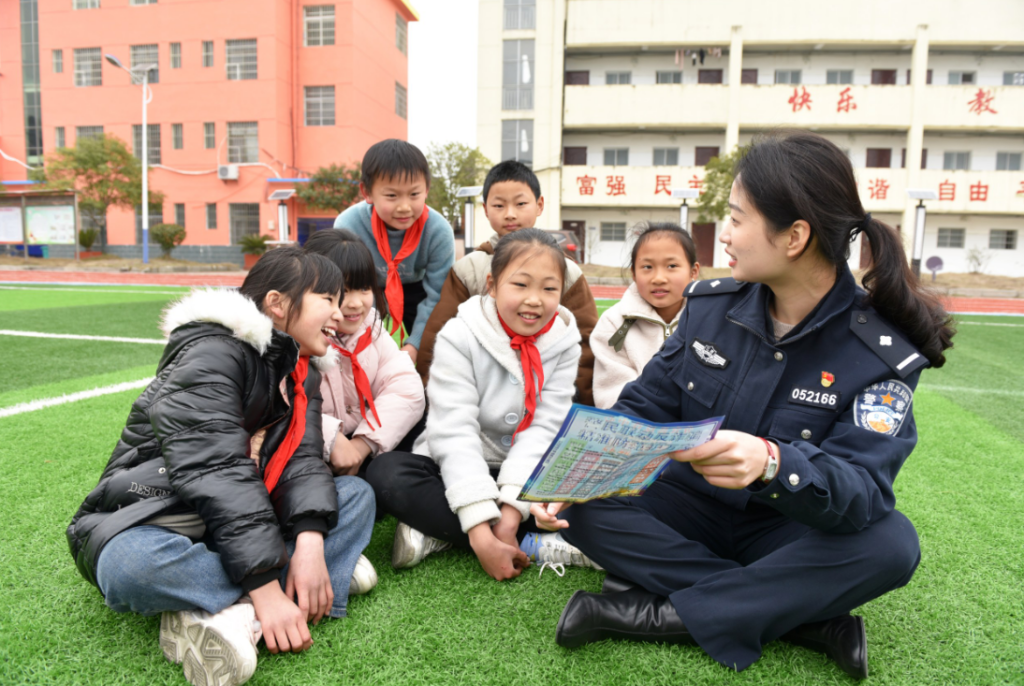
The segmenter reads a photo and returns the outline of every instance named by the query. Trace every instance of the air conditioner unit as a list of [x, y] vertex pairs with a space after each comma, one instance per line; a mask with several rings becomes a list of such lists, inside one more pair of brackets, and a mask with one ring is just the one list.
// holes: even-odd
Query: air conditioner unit
[[218, 165], [217, 172], [219, 180], [238, 180], [239, 176], [239, 166], [236, 164], [230, 164], [228, 165]]

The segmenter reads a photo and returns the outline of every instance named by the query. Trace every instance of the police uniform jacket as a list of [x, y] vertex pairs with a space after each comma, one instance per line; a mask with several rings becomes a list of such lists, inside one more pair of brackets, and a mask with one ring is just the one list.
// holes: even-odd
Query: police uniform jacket
[[780, 341], [775, 340], [769, 311], [770, 289], [762, 284], [745, 284], [729, 279], [695, 282], [687, 291], [688, 303], [675, 333], [645, 368], [640, 378], [625, 387], [613, 410], [658, 422], [694, 421], [724, 415], [723, 428], [768, 438], [780, 445], [780, 471], [767, 486], [758, 479], [744, 490], [714, 488], [687, 463], [672, 463], [662, 478], [675, 479], [732, 507], [743, 510], [751, 499], [767, 504], [783, 514], [816, 529], [840, 533], [860, 531], [894, 510], [893, 480], [916, 444], [917, 434], [911, 404], [913, 391], [927, 362], [902, 333], [866, 304], [867, 298], [844, 263], [833, 288], [804, 320]]

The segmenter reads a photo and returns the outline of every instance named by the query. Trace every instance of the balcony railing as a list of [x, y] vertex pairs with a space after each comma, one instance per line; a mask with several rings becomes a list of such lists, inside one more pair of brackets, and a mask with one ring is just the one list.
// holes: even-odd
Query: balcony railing
[[534, 92], [532, 86], [504, 86], [502, 93], [502, 110], [532, 110], [534, 107]]

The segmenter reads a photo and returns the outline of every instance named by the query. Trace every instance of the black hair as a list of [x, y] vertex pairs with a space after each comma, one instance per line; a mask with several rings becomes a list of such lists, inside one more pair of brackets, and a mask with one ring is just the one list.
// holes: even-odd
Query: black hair
[[490, 190], [495, 183], [514, 181], [524, 183], [529, 187], [537, 200], [541, 198], [541, 188], [536, 174], [527, 166], [521, 162], [513, 160], [507, 160], [494, 165], [488, 172], [484, 181], [482, 195], [485, 204]]
[[319, 294], [337, 294], [340, 300], [344, 292], [344, 284], [341, 272], [336, 265], [324, 256], [306, 252], [297, 247], [288, 246], [271, 250], [264, 254], [251, 269], [240, 287], [239, 292], [254, 302], [262, 313], [266, 295], [271, 291], [279, 291], [288, 299], [289, 307], [285, 323], [286, 330], [301, 313], [303, 297], [307, 291]]
[[631, 253], [630, 264], [630, 270], [635, 274], [636, 263], [639, 251], [642, 245], [657, 235], [662, 234], [669, 236], [675, 239], [683, 249], [690, 267], [697, 263], [696, 247], [690, 233], [675, 223], [669, 222], [640, 222], [633, 230], [636, 237]]
[[400, 180], [413, 180], [421, 174], [428, 190], [431, 183], [431, 174], [429, 164], [421, 150], [414, 145], [400, 139], [386, 139], [371, 146], [364, 155], [361, 166], [361, 181], [367, 192], [371, 190], [375, 182], [384, 177]]
[[523, 228], [505, 235], [499, 240], [494, 249], [494, 253], [491, 263], [491, 271], [492, 281], [496, 286], [503, 272], [515, 258], [530, 250], [548, 250], [554, 254], [556, 263], [560, 269], [560, 276], [564, 287], [566, 272], [566, 262], [564, 254], [553, 236], [544, 230], [533, 228]]
[[944, 351], [952, 346], [953, 328], [952, 319], [935, 296], [923, 288], [909, 267], [902, 240], [893, 228], [864, 213], [850, 159], [836, 145], [819, 135], [802, 131], [777, 131], [757, 139], [734, 169], [734, 180], [766, 220], [769, 230], [780, 233], [802, 218], [810, 226], [811, 236], [805, 251], [813, 244], [818, 252], [839, 270], [848, 258], [855, 230], [862, 230], [868, 238], [873, 262], [862, 281], [872, 307], [903, 331], [935, 368], [945, 363]]
[[346, 290], [372, 290], [375, 306], [382, 319], [386, 316], [384, 295], [377, 278], [376, 268], [369, 248], [352, 232], [344, 229], [328, 229], [314, 232], [305, 243], [304, 251], [325, 256], [339, 268], [344, 278], [344, 282]]

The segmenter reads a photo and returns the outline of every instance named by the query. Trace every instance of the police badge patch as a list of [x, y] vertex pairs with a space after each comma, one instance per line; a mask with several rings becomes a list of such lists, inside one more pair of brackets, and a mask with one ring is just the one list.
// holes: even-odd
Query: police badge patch
[[706, 342], [695, 338], [691, 346], [698, 358], [700, 362], [706, 366], [718, 369], [722, 369], [726, 368], [730, 361], [716, 347], [715, 343]]
[[910, 410], [913, 393], [906, 384], [898, 380], [889, 380], [871, 385], [858, 395], [854, 402], [854, 418], [856, 426], [887, 435], [897, 434]]

